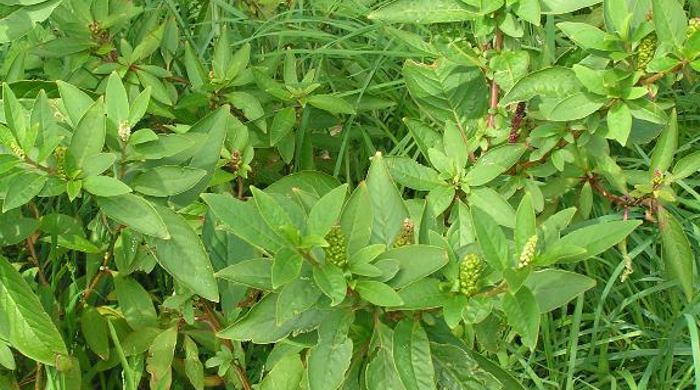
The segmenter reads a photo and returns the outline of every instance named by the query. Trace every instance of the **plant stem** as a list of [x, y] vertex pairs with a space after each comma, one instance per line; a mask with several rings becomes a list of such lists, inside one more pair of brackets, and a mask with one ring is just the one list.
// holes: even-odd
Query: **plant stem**
[[[219, 338], [217, 335], [221, 327], [219, 322], [215, 314], [206, 301], [202, 301], [203, 303], [202, 307], [206, 316], [206, 322], [214, 333], [217, 338]], [[240, 365], [238, 361], [234, 361], [233, 364], [240, 382], [244, 390], [252, 390], [252, 387], [245, 371]], [[231, 340], [220, 338], [221, 342], [232, 351], [235, 349]]]
[[[487, 126], [492, 129], [495, 125], [495, 114], [498, 107], [499, 88], [494, 76], [491, 81], [491, 89], [490, 106], [489, 115], [487, 121]], [[503, 41], [504, 37], [502, 31], [497, 29], [496, 32], [494, 48], [496, 52], [500, 52], [503, 45]]]

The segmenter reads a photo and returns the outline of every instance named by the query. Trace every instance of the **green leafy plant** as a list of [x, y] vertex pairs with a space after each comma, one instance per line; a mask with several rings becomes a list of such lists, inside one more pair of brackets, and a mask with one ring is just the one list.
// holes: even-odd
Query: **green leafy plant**
[[[700, 346], [694, 314], [697, 306], [698, 194], [697, 80], [700, 69], [700, 8], [680, 1], [418, 0], [332, 2], [252, 1], [0, 0], [0, 48], [3, 79], [0, 121], [0, 389], [108, 389], [435, 389], [612, 388], [623, 383], [632, 388], [683, 388], [700, 385]], [[665, 374], [648, 371], [663, 363]]]

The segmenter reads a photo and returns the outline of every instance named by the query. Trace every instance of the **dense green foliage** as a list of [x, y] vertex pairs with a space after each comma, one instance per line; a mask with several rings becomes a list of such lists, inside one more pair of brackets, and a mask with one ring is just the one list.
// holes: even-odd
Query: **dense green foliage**
[[273, 390], [583, 389], [700, 389], [699, 299], [697, 276], [700, 143], [700, 3], [679, 0], [0, 0], [0, 73], [3, 79], [0, 121], [0, 389], [197, 389], [212, 388]]

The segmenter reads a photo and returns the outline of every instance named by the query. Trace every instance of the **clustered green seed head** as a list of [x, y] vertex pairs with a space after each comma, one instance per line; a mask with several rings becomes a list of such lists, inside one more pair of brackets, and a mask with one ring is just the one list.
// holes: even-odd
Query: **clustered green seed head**
[[347, 239], [340, 226], [334, 226], [328, 233], [325, 238], [329, 245], [328, 247], [324, 248], [326, 261], [340, 267], [344, 267], [347, 262]]
[[537, 233], [536, 235], [531, 236], [525, 244], [522, 251], [519, 259], [518, 268], [523, 268], [529, 265], [532, 261], [535, 256], [538, 238]]
[[13, 142], [10, 144], [10, 148], [13, 154], [17, 157], [22, 160], [25, 158], [25, 154], [21, 147], [17, 144], [17, 143]]
[[56, 161], [56, 172], [59, 177], [66, 177], [65, 164], [65, 160], [66, 146], [59, 146], [54, 150], [54, 154]]
[[636, 61], [638, 70], [645, 70], [647, 66], [651, 61], [655, 53], [657, 45], [657, 38], [655, 34], [648, 34], [640, 43], [637, 49], [637, 54]]
[[699, 31], [700, 31], [700, 17], [696, 17], [689, 20], [689, 22], [687, 32], [687, 37], [689, 38], [694, 34]]
[[394, 242], [393, 247], [396, 248], [414, 244], [414, 234], [415, 226], [413, 222], [410, 218], [406, 218], [403, 222], [401, 231], [399, 235]]
[[478, 285], [479, 279], [483, 270], [482, 261], [479, 256], [473, 253], [471, 253], [466, 255], [460, 263], [459, 268], [459, 285], [461, 293], [466, 296], [473, 296], [478, 290]]
[[656, 169], [653, 174], [652, 179], [652, 186], [657, 187], [662, 184], [664, 179], [664, 175], [660, 170]]

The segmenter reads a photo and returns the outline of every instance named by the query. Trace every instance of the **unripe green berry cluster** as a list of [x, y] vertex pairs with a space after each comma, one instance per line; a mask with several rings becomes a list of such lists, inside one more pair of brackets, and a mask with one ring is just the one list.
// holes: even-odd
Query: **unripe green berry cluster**
[[687, 32], [687, 37], [689, 38], [697, 32], [700, 31], [700, 17], [696, 17], [689, 20], [689, 22]]
[[414, 244], [414, 234], [415, 226], [413, 222], [410, 218], [405, 218], [402, 224], [402, 229], [400, 233], [394, 242], [393, 247], [396, 248]]
[[324, 248], [326, 261], [339, 267], [344, 267], [347, 263], [347, 239], [340, 226], [334, 226], [328, 233], [325, 238], [329, 245], [328, 247]]
[[459, 265], [459, 292], [466, 296], [473, 296], [478, 290], [478, 282], [483, 270], [483, 266], [482, 261], [479, 256], [473, 253], [470, 253], [465, 256]]
[[637, 54], [636, 61], [638, 70], [645, 70], [647, 66], [651, 61], [655, 53], [657, 46], [657, 38], [655, 34], [650, 34], [643, 39], [640, 43], [637, 49]]
[[13, 142], [10, 144], [10, 148], [13, 154], [17, 157], [22, 160], [25, 158], [25, 154], [21, 147], [17, 144], [17, 143]]
[[56, 161], [56, 172], [59, 177], [65, 178], [66, 174], [65, 167], [65, 162], [66, 146], [59, 146], [54, 150], [54, 154]]
[[519, 258], [518, 268], [522, 268], [526, 267], [531, 263], [535, 256], [538, 238], [537, 233], [536, 235], [531, 236], [525, 244]]

